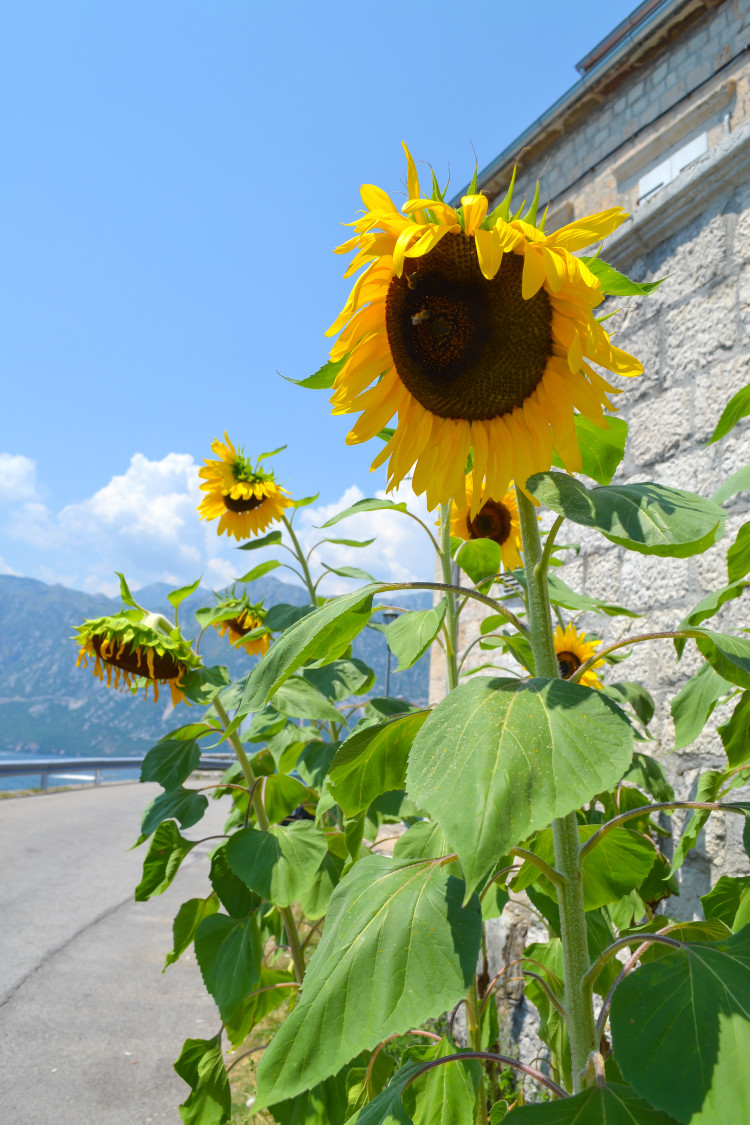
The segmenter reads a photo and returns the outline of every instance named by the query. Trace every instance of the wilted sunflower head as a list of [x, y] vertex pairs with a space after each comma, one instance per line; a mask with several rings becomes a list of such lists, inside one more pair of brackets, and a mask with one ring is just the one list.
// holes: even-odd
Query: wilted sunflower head
[[644, 369], [635, 358], [615, 347], [592, 312], [603, 299], [600, 281], [573, 252], [601, 240], [627, 217], [620, 207], [575, 221], [549, 236], [536, 224], [536, 198], [524, 216], [511, 213], [512, 185], [505, 200], [488, 215], [486, 197], [471, 189], [458, 209], [447, 205], [434, 182], [432, 198], [423, 197], [412, 155], [406, 150], [408, 199], [400, 211], [381, 188], [363, 185], [364, 215], [351, 224], [357, 233], [336, 252], [357, 251], [346, 277], [364, 267], [329, 335], [341, 334], [329, 355], [342, 364], [334, 381], [333, 413], [362, 412], [346, 440], [351, 444], [370, 440], [397, 414], [399, 425], [371, 468], [388, 461], [388, 488], [395, 488], [413, 467], [413, 491], [426, 494], [428, 509], [453, 499], [462, 503], [467, 455], [473, 450], [474, 515], [483, 495], [504, 496], [512, 478], [522, 487], [531, 474], [550, 469], [554, 448], [570, 472], [582, 469], [574, 422], [575, 410], [606, 429], [603, 407], [613, 408], [606, 394], [615, 390], [591, 368], [587, 359], [620, 375], [637, 375]]
[[157, 615], [143, 615], [136, 611], [127, 611], [119, 614], [88, 620], [78, 627], [76, 639], [79, 646], [77, 665], [87, 667], [89, 660], [93, 660], [93, 675], [103, 681], [105, 668], [107, 686], [124, 691], [135, 687], [139, 678], [144, 680], [144, 697], [150, 684], [153, 688], [154, 702], [158, 700], [160, 684], [168, 684], [173, 705], [181, 701], [187, 702], [182, 690], [185, 675], [190, 669], [200, 665], [200, 660], [176, 627], [167, 633], [159, 627], [160, 622], [169, 623]]
[[262, 604], [251, 604], [246, 595], [241, 598], [225, 598], [212, 613], [211, 623], [222, 636], [228, 635], [229, 641], [237, 648], [242, 648], [250, 655], [263, 655], [269, 648], [271, 635], [264, 625], [266, 611]]
[[197, 507], [202, 519], [219, 519], [217, 533], [230, 535], [239, 540], [246, 539], [263, 531], [272, 523], [281, 520], [283, 513], [293, 502], [284, 489], [275, 482], [273, 473], [262, 468], [262, 461], [280, 450], [260, 455], [255, 464], [233, 445], [225, 431], [223, 443], [217, 439], [212, 442], [212, 449], [219, 459], [205, 461], [198, 474], [205, 482], [200, 487], [207, 494]]
[[464, 503], [459, 505], [454, 502], [451, 509], [450, 535], [466, 540], [486, 538], [495, 541], [501, 548], [503, 565], [507, 571], [521, 566], [521, 530], [515, 488], [509, 488], [500, 500], [483, 495], [476, 513], [472, 516], [473, 500], [473, 478], [469, 473], [466, 477], [466, 490]]
[[[558, 624], [555, 631], [554, 642], [560, 676], [564, 679], [569, 679], [589, 658], [593, 656], [601, 641], [585, 641], [585, 632], [578, 633], [574, 625], [569, 624], [564, 631]], [[583, 686], [600, 689], [604, 686], [594, 670], [604, 665], [604, 659], [595, 662], [589, 670], [585, 672], [579, 681]]]

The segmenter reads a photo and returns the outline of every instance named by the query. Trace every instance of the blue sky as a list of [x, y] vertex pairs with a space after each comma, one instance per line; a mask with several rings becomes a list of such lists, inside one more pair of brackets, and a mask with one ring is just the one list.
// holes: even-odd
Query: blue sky
[[[343, 304], [342, 259], [330, 253], [357, 209], [363, 180], [399, 192], [403, 178], [402, 139], [457, 190], [470, 178], [475, 156], [484, 167], [578, 78], [573, 64], [634, 7], [632, 0], [578, 0], [571, 6], [543, 0], [531, 8], [499, 2], [476, 10], [436, 0], [428, 6], [331, 2], [263, 5], [235, 0], [132, 0], [127, 4], [31, 0], [6, 7], [2, 18], [0, 236], [0, 359], [4, 394], [0, 441], [0, 570], [91, 589], [111, 589], [111, 570], [127, 567], [135, 585], [161, 579], [190, 580], [203, 570], [212, 585], [238, 568], [232, 550], [193, 516], [196, 467], [224, 428], [250, 452], [289, 445], [274, 467], [294, 494], [320, 493], [322, 505], [383, 489], [384, 476], [367, 472], [374, 450], [344, 446], [347, 420], [330, 418], [325, 394], [298, 389], [276, 375], [304, 378], [326, 360], [325, 331]], [[394, 573], [414, 546], [393, 532], [389, 556], [375, 560]]]

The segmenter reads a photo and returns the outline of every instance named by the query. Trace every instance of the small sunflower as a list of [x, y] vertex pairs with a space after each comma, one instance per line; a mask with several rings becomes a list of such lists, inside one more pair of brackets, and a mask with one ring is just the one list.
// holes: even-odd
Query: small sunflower
[[231, 643], [237, 648], [242, 648], [250, 655], [262, 655], [267, 652], [270, 642], [270, 632], [264, 628], [266, 612], [262, 604], [251, 605], [246, 597], [225, 599], [217, 609], [217, 613], [211, 622], [222, 636], [227, 635]]
[[487, 216], [487, 198], [470, 190], [456, 210], [443, 201], [436, 186], [431, 200], [423, 197], [413, 159], [406, 150], [408, 199], [400, 212], [383, 189], [363, 184], [364, 215], [351, 224], [357, 233], [336, 252], [357, 251], [345, 277], [364, 267], [329, 335], [341, 334], [330, 353], [332, 361], [343, 361], [334, 383], [333, 414], [361, 412], [346, 441], [352, 445], [372, 439], [397, 413], [399, 425], [371, 468], [388, 461], [388, 489], [396, 488], [413, 466], [413, 491], [425, 494], [429, 510], [452, 499], [462, 502], [467, 454], [473, 449], [474, 516], [484, 495], [503, 496], [512, 479], [522, 487], [531, 474], [550, 469], [554, 448], [570, 473], [582, 469], [574, 422], [576, 410], [606, 429], [603, 408], [613, 409], [607, 393], [617, 393], [586, 360], [621, 375], [640, 375], [643, 365], [613, 344], [592, 311], [604, 300], [600, 281], [573, 252], [599, 241], [628, 217], [619, 206], [574, 222], [547, 236], [536, 224], [536, 199], [523, 218], [510, 213], [512, 185], [504, 202]]
[[[558, 624], [555, 631], [554, 642], [561, 679], [568, 679], [594, 654], [601, 641], [585, 641], [585, 632], [578, 633], [574, 625], [569, 624], [564, 631]], [[579, 681], [582, 685], [599, 689], [603, 687], [602, 682], [593, 670], [604, 665], [604, 659], [597, 661], [583, 676]]]
[[482, 497], [478, 511], [472, 517], [473, 499], [473, 478], [470, 473], [466, 477], [466, 495], [464, 503], [460, 506], [453, 501], [450, 528], [451, 534], [464, 540], [488, 538], [500, 545], [504, 569], [512, 570], [521, 566], [521, 531], [515, 488], [510, 487], [501, 500]]
[[206, 482], [199, 487], [207, 493], [198, 508], [202, 519], [221, 518], [216, 533], [230, 535], [239, 540], [246, 539], [263, 531], [271, 524], [282, 519], [283, 511], [294, 503], [284, 489], [275, 482], [273, 472], [261, 469], [263, 459], [273, 454], [262, 454], [254, 466], [251, 460], [245, 457], [241, 449], [236, 449], [225, 432], [224, 441], [214, 440], [211, 448], [220, 460], [206, 460], [198, 475]]
[[89, 659], [94, 661], [93, 675], [103, 681], [105, 668], [108, 687], [123, 691], [134, 688], [139, 677], [145, 680], [144, 694], [147, 698], [149, 684], [153, 687], [154, 702], [158, 700], [160, 684], [168, 684], [173, 705], [186, 700], [182, 690], [185, 675], [190, 669], [200, 665], [200, 660], [176, 628], [167, 633], [155, 625], [160, 621], [170, 624], [158, 615], [148, 615], [141, 621], [135, 620], [131, 614], [124, 612], [119, 614], [86, 621], [78, 627], [76, 639], [80, 647], [76, 666], [88, 666]]

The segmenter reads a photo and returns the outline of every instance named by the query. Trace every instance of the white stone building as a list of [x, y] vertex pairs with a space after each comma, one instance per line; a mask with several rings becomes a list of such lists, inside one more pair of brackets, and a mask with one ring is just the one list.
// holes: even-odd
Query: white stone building
[[[623, 205], [632, 215], [608, 242], [602, 257], [636, 280], [669, 279], [650, 298], [618, 300], [621, 312], [607, 325], [616, 329], [616, 342], [644, 362], [645, 375], [624, 381], [617, 406], [631, 425], [627, 453], [613, 483], [652, 480], [710, 496], [727, 476], [750, 461], [750, 425], [741, 424], [720, 444], [705, 446], [727, 400], [750, 380], [750, 0], [647, 0], [577, 65], [582, 78], [481, 173], [478, 184], [494, 204], [504, 195], [515, 162], [518, 168], [516, 200], [532, 197], [537, 176], [549, 211], [548, 230], [609, 206]], [[581, 617], [580, 622], [609, 640], [654, 628], [673, 628], [705, 594], [726, 584], [726, 550], [748, 515], [748, 493], [742, 493], [729, 504], [726, 538], [705, 555], [685, 560], [647, 557], [617, 548], [587, 529], [566, 524], [561, 539], [581, 545], [561, 575], [570, 586], [647, 614], [643, 619]], [[714, 722], [694, 744], [674, 753], [669, 699], [699, 663], [691, 643], [679, 664], [670, 641], [635, 646], [631, 659], [615, 673], [619, 679], [641, 679], [657, 699], [651, 750], [661, 756], [679, 798], [690, 799], [700, 768], [726, 765]], [[681, 873], [681, 897], [670, 900], [669, 911], [690, 918], [716, 875], [747, 873], [747, 861], [741, 843], [742, 818], [715, 815]], [[750, 625], [747, 596], [729, 604], [715, 627]], [[437, 701], [445, 692], [445, 671], [439, 651], [432, 657], [431, 698]], [[478, 615], [462, 615], [461, 639], [463, 647], [478, 635]], [[466, 664], [485, 662], [490, 656], [475, 647]]]

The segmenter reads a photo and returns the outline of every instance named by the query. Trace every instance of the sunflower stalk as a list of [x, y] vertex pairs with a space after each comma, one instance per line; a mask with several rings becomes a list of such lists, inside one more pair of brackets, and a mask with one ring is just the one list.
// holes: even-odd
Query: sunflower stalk
[[[257, 778], [239, 737], [234, 733], [229, 736], [229, 741], [241, 766], [251, 797], [258, 827], [263, 831], [268, 831], [271, 826], [266, 813], [260, 788], [257, 783]], [[305, 971], [305, 961], [299, 935], [291, 908], [276, 906], [284, 923], [297, 982], [301, 984]], [[225, 731], [230, 724], [229, 715], [217, 695], [212, 702]]]
[[[446, 595], [446, 613], [444, 623], [445, 647], [447, 671], [448, 690], [452, 691], [458, 684], [459, 673], [458, 654], [458, 627], [455, 596], [451, 589]], [[446, 586], [454, 586], [453, 564], [450, 539], [451, 502], [441, 506], [440, 513], [441, 541], [440, 559], [443, 581]]]
[[294, 553], [300, 564], [302, 569], [302, 573], [310, 600], [310, 604], [314, 606], [318, 604], [315, 588], [306, 558], [292, 526], [291, 520], [284, 514], [282, 520], [287, 531], [292, 541], [294, 549]]
[[[552, 828], [556, 869], [561, 878], [557, 887], [565, 974], [565, 1005], [571, 1050], [574, 1093], [590, 1085], [593, 1079], [588, 1070], [589, 1058], [595, 1048], [594, 1016], [589, 992], [584, 985], [590, 966], [583, 894], [582, 860], [580, 854], [577, 816], [573, 811], [567, 817], [552, 820]], [[559, 671], [555, 651], [547, 579], [547, 557], [543, 551], [534, 506], [522, 490], [518, 488], [517, 493], [527, 579], [531, 642], [537, 676], [559, 678]]]

